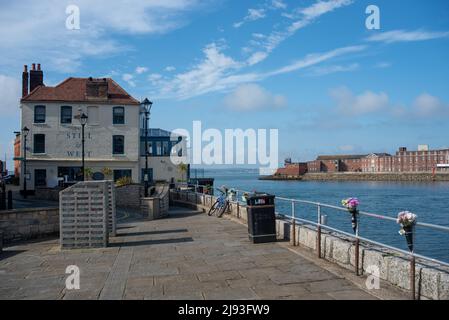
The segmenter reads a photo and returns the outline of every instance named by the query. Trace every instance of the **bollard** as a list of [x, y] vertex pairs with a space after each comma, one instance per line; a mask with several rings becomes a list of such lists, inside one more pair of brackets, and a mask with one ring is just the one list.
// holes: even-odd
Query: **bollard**
[[9, 210], [13, 209], [13, 205], [12, 192], [10, 189], [8, 192], [8, 210]]
[[240, 219], [240, 205], [238, 201], [237, 204], [237, 218]]
[[5, 192], [0, 192], [0, 210], [5, 210], [6, 208], [6, 196]]

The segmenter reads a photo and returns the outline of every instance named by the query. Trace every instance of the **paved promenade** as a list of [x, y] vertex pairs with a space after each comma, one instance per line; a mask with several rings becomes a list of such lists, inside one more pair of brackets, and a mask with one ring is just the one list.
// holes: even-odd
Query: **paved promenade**
[[[228, 299], [373, 299], [375, 298], [344, 279], [333, 274], [277, 243], [252, 245], [248, 240], [246, 226], [226, 219], [219, 219], [184, 209], [173, 209], [168, 219], [153, 221], [143, 221], [129, 214], [122, 216], [119, 226], [119, 236], [111, 239], [111, 247], [104, 249], [61, 251], [58, 244], [58, 239], [30, 242], [7, 248], [0, 256], [0, 299]], [[65, 270], [68, 265], [77, 265], [81, 271], [80, 290], [65, 290]]]

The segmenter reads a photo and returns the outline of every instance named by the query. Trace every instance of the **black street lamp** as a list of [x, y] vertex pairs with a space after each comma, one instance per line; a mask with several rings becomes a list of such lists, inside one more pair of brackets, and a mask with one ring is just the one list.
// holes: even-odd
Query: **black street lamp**
[[23, 162], [24, 166], [23, 179], [23, 187], [24, 187], [23, 192], [23, 196], [26, 200], [27, 196], [27, 165], [26, 161], [27, 149], [26, 145], [27, 141], [27, 137], [29, 133], [30, 129], [25, 126], [22, 130], [22, 134], [24, 145], [24, 151]]
[[82, 128], [82, 164], [81, 173], [82, 177], [81, 181], [85, 181], [85, 125], [86, 125], [88, 120], [88, 116], [84, 113], [83, 113], [79, 116], [79, 120]]
[[141, 103], [145, 117], [145, 165], [144, 182], [145, 186], [144, 187], [144, 193], [145, 197], [148, 197], [148, 186], [149, 182], [148, 171], [148, 125], [151, 108], [153, 104], [148, 98], [145, 98]]

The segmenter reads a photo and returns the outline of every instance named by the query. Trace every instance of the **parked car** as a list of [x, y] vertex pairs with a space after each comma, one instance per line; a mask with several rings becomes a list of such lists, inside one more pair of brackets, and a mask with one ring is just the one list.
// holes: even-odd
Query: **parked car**
[[0, 178], [0, 180], [1, 180], [6, 184], [11, 184], [13, 180], [14, 176], [12, 175], [7, 175]]

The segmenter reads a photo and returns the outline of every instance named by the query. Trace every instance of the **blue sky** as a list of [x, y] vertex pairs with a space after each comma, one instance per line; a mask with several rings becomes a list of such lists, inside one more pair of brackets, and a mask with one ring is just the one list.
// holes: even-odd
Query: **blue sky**
[[[414, 149], [419, 144], [428, 144], [434, 148], [449, 147], [449, 4], [446, 0], [419, 1], [283, 0], [240, 1], [222, 0], [166, 0], [114, 2], [108, 1], [0, 1], [0, 95], [3, 99], [0, 103], [0, 156], [11, 158], [13, 131], [20, 128], [18, 105], [21, 72], [24, 64], [42, 63], [46, 85], [55, 85], [70, 76], [112, 77], [138, 99], [148, 97], [154, 101], [151, 126], [169, 129], [182, 128], [191, 129], [193, 120], [201, 120], [204, 128], [279, 128], [280, 160], [289, 155], [296, 160], [310, 160], [319, 154], [344, 153], [394, 152], [400, 145]], [[369, 30], [365, 27], [366, 7], [372, 4], [380, 8], [380, 30]], [[80, 30], [67, 30], [65, 9], [71, 3], [80, 8]]]

